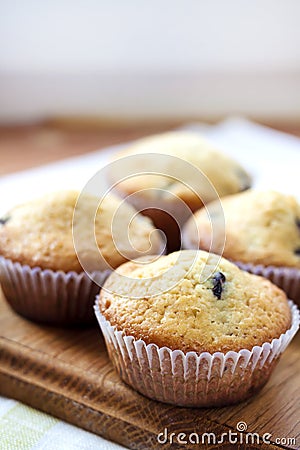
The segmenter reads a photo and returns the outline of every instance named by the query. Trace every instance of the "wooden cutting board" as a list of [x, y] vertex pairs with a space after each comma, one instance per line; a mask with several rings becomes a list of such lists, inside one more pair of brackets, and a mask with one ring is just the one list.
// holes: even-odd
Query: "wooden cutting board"
[[[0, 295], [0, 394], [17, 399], [25, 403], [85, 429], [117, 442], [132, 449], [147, 449], [175, 448], [193, 449], [199, 447], [193, 444], [176, 444], [177, 433], [196, 433], [213, 432], [219, 440], [222, 433], [235, 432], [237, 423], [241, 421], [247, 423], [247, 432], [256, 432], [261, 436], [265, 433], [270, 433], [272, 444], [252, 445], [250, 440], [247, 445], [244, 433], [241, 449], [267, 449], [298, 448], [300, 444], [300, 332], [284, 354], [275, 370], [271, 379], [259, 395], [250, 400], [235, 406], [213, 409], [192, 409], [176, 407], [149, 400], [125, 385], [115, 372], [108, 358], [99, 328], [70, 330], [53, 328], [32, 323], [20, 317], [11, 310]], [[159, 444], [156, 436], [166, 428], [170, 433], [176, 433], [173, 443]], [[237, 444], [214, 444], [206, 439], [203, 448], [237, 448]], [[281, 439], [280, 443], [276, 443], [276, 438]]]

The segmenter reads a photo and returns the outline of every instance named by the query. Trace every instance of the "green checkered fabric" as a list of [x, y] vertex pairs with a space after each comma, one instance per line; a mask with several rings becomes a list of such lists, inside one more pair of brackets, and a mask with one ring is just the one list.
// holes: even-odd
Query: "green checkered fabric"
[[111, 450], [119, 450], [124, 448], [93, 434], [59, 420], [51, 416], [34, 409], [14, 400], [0, 397], [0, 450], [69, 450], [92, 450], [96, 449]]

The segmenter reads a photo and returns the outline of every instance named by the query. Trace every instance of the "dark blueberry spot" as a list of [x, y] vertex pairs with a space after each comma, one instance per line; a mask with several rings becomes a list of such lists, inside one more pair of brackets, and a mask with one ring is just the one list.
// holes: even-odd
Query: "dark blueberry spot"
[[5, 225], [10, 219], [10, 217], [6, 216], [8, 217], [4, 217], [0, 218], [0, 225]]
[[300, 232], [300, 218], [296, 218], [296, 225], [299, 229]]
[[244, 170], [241, 168], [236, 168], [236, 174], [238, 178], [239, 178], [241, 182], [240, 187], [240, 192], [250, 189], [251, 185], [251, 178], [249, 174]]
[[251, 187], [250, 179], [249, 181], [245, 183], [245, 184], [241, 186], [240, 191], [241, 192], [243, 192], [250, 189]]
[[222, 293], [223, 289], [223, 284], [225, 283], [226, 279], [225, 275], [223, 273], [219, 272], [218, 272], [214, 275], [213, 280], [213, 288], [212, 290], [214, 295], [220, 300], [221, 298]]
[[300, 256], [300, 248], [296, 248], [298, 249], [295, 249], [294, 253], [298, 256]]
[[247, 185], [243, 187], [242, 188], [240, 192], [243, 192], [250, 189], [251, 186], [249, 185]]

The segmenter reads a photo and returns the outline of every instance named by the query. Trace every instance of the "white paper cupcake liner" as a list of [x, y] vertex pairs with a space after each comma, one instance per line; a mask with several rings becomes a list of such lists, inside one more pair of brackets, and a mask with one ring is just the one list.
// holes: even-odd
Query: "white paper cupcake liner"
[[[99, 292], [99, 286], [92, 281], [84, 272], [80, 273], [73, 272], [53, 271], [48, 269], [44, 270], [38, 267], [32, 268], [28, 266], [0, 257], [0, 282], [5, 297], [7, 301], [14, 310], [21, 315], [32, 320], [52, 324], [62, 324], [66, 325], [85, 324], [93, 322], [94, 318], [93, 306], [95, 297]], [[111, 271], [105, 271], [101, 272], [97, 272], [97, 278], [102, 284], [108, 276]]]
[[299, 311], [292, 301], [289, 301], [292, 318], [292, 323], [290, 329], [270, 343], [266, 342], [261, 346], [256, 346], [251, 350], [243, 349], [238, 352], [230, 351], [226, 353], [218, 352], [212, 354], [205, 352], [198, 354], [192, 351], [184, 353], [180, 350], [172, 350], [167, 347], [160, 348], [155, 344], [146, 344], [143, 340], [128, 336], [111, 325], [100, 312], [97, 297], [95, 308], [95, 313], [104, 336], [109, 355], [118, 373], [125, 382], [139, 392], [152, 399], [181, 406], [198, 407], [224, 406], [244, 400], [252, 395], [266, 383], [281, 354], [286, 348], [299, 328]]
[[283, 290], [284, 290], [288, 298], [292, 299], [300, 306], [300, 269], [295, 268], [281, 267], [271, 266], [257, 265], [250, 263], [245, 263], [237, 261], [232, 261], [241, 269], [253, 274], [257, 275], [262, 276], [268, 279]]

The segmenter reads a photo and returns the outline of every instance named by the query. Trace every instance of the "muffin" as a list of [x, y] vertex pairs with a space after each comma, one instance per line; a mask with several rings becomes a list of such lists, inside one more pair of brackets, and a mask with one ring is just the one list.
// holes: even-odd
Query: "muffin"
[[[247, 273], [225, 259], [203, 251], [181, 251], [164, 256], [145, 265], [145, 260], [124, 263], [107, 279], [95, 305], [95, 311], [106, 342], [108, 352], [116, 369], [124, 381], [142, 394], [153, 399], [178, 405], [199, 407], [222, 406], [242, 401], [255, 393], [266, 383], [280, 356], [298, 329], [299, 315], [297, 307], [287, 300], [285, 293], [266, 279]], [[168, 290], [163, 291], [163, 286], [167, 286]]]
[[120, 164], [112, 163], [108, 174], [110, 182], [117, 183], [116, 189], [119, 195], [123, 196], [139, 210], [151, 218], [156, 226], [164, 231], [167, 237], [169, 251], [180, 247], [180, 228], [193, 212], [207, 202], [215, 199], [219, 196], [223, 196], [236, 193], [250, 187], [251, 179], [247, 172], [234, 160], [215, 149], [213, 145], [195, 133], [184, 131], [173, 131], [167, 133], [151, 136], [137, 141], [117, 154], [115, 158], [123, 158]]
[[[250, 190], [246, 192], [226, 197], [221, 200], [226, 224], [225, 232], [226, 239], [223, 256], [235, 262], [241, 267], [253, 273], [265, 276], [286, 291], [289, 298], [300, 301], [300, 206], [294, 197], [273, 191], [263, 191]], [[221, 211], [219, 202], [210, 203], [208, 213], [204, 208], [197, 211], [184, 227], [183, 235], [184, 249], [202, 249], [220, 253], [219, 236], [225, 231], [217, 224], [222, 223]], [[214, 225], [214, 235], [212, 240], [212, 232], [211, 221]], [[199, 231], [199, 240], [196, 231]]]
[[[99, 287], [87, 275], [82, 268], [73, 242], [72, 223], [74, 210], [79, 193], [75, 191], [62, 191], [47, 195], [11, 209], [0, 221], [0, 280], [5, 297], [14, 310], [28, 318], [42, 322], [72, 324], [89, 322], [94, 318], [93, 307], [95, 296], [99, 291]], [[117, 236], [111, 235], [111, 225], [114, 215], [120, 206], [121, 201], [113, 196], [107, 196], [98, 208], [98, 198], [85, 194], [77, 209], [77, 224], [82, 237], [81, 251], [87, 253], [90, 272], [94, 272], [100, 286], [111, 270], [129, 259], [126, 255], [126, 248], [121, 249], [116, 245]], [[155, 231], [149, 219], [140, 215], [136, 217], [136, 211], [131, 206], [122, 204], [122, 214], [123, 222], [119, 224], [120, 232], [129, 227], [133, 251], [129, 252], [130, 257], [142, 254], [159, 253], [161, 246], [159, 231]], [[86, 238], [86, 218], [89, 212], [95, 212], [95, 227], [96, 249], [90, 248]], [[101, 266], [98, 262], [98, 249], [102, 256]], [[149, 245], [149, 237], [151, 233], [152, 248]]]

